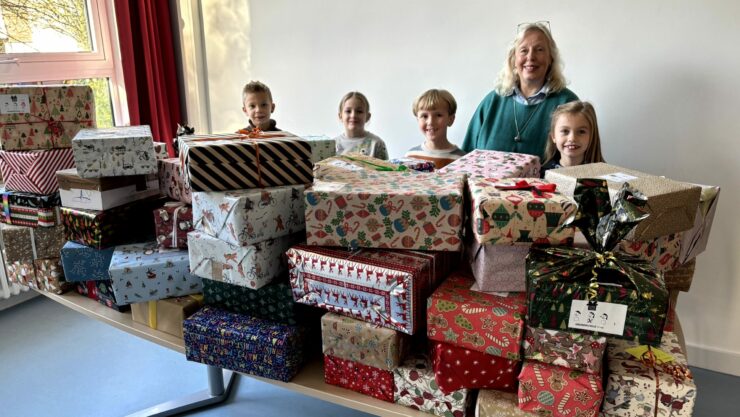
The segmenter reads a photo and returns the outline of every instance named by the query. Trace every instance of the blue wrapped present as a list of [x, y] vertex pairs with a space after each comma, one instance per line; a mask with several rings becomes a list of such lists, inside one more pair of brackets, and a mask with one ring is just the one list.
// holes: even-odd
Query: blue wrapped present
[[61, 250], [61, 258], [66, 281], [76, 282], [93, 280], [97, 281], [110, 280], [108, 270], [114, 250], [114, 248], [104, 249], [97, 249], [71, 241], [67, 241]]

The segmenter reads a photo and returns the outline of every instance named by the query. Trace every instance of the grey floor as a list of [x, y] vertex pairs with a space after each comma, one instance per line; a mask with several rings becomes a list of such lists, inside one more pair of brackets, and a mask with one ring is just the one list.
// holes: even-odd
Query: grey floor
[[[96, 321], [43, 297], [37, 298], [0, 312], [0, 417], [39, 416], [61, 416], [80, 417], [123, 416], [147, 407], [203, 389], [207, 386], [205, 371], [201, 365], [185, 361], [184, 356]], [[224, 405], [188, 415], [199, 416], [268, 416], [305, 417], [318, 416], [359, 417], [367, 414], [334, 405], [244, 377], [238, 380], [233, 395]], [[700, 369], [693, 369], [698, 388], [698, 398], [694, 417], [740, 416], [740, 378]]]

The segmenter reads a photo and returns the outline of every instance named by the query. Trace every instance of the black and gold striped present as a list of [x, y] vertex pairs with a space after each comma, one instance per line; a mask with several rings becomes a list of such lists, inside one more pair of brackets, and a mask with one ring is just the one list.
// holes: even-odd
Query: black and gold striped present
[[313, 183], [313, 165], [311, 161], [312, 150], [309, 142], [287, 132], [256, 132], [248, 135], [242, 134], [193, 135], [179, 137], [180, 157], [185, 176], [193, 191], [222, 191], [240, 189], [259, 188]]

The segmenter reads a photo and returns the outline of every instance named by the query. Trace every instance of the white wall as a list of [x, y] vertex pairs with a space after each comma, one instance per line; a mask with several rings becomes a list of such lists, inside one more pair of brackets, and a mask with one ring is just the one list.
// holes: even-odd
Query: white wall
[[681, 296], [679, 310], [694, 365], [740, 375], [740, 227], [734, 207], [739, 207], [740, 117], [740, 51], [736, 43], [740, 36], [740, 2], [728, 1], [530, 1], [370, 1], [202, 0], [212, 131], [232, 131], [247, 123], [240, 109], [240, 87], [250, 79], [259, 79], [271, 86], [277, 107], [275, 115], [279, 127], [300, 134], [338, 134], [342, 128], [336, 116], [339, 98], [349, 90], [360, 90], [369, 97], [373, 116], [369, 129], [386, 140], [392, 157], [421, 141], [410, 107], [415, 96], [429, 88], [448, 88], [459, 102], [458, 118], [449, 135], [453, 142], [461, 143], [469, 118], [482, 97], [489, 92], [519, 22], [549, 20], [563, 56], [571, 90], [596, 105], [605, 156], [612, 163], [676, 179], [721, 186], [723, 190], [707, 253], [700, 255], [692, 292]]

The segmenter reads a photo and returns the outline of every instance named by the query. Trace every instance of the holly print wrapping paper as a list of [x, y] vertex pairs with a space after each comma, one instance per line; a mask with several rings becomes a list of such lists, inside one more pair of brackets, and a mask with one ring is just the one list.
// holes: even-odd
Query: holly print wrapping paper
[[584, 334], [538, 328], [527, 326], [523, 346], [525, 359], [530, 360], [597, 375], [601, 375], [604, 356], [606, 348], [606, 337], [597, 337]]
[[519, 361], [503, 358], [445, 343], [433, 342], [431, 350], [432, 364], [435, 374], [435, 380], [443, 392], [450, 393], [463, 388], [473, 389], [478, 388], [487, 388], [508, 391], [516, 390], [518, 373], [520, 365]]
[[492, 179], [515, 178], [540, 178], [540, 158], [532, 155], [518, 153], [484, 150], [473, 150], [464, 156], [451, 163], [445, 167], [437, 171], [439, 173], [448, 173], [453, 172], [466, 174], [470, 177], [480, 177]]
[[187, 204], [192, 204], [192, 192], [189, 185], [184, 176], [179, 158], [167, 158], [158, 161], [158, 178], [160, 191], [167, 196]]
[[557, 417], [594, 417], [598, 414], [604, 394], [602, 387], [601, 375], [597, 375], [579, 372], [556, 366], [525, 360], [519, 378], [519, 387], [518, 394], [519, 408], [526, 411]]
[[394, 402], [394, 381], [393, 372], [328, 355], [324, 355], [324, 379], [327, 384], [339, 386], [345, 388], [385, 401], [390, 402]]
[[84, 129], [79, 132], [72, 141], [72, 147], [74, 154], [74, 161], [80, 178], [96, 178], [114, 176], [125, 176], [143, 174], [156, 174], [158, 169], [151, 130], [147, 124], [139, 126], [126, 126], [96, 129]]
[[176, 248], [187, 249], [187, 234], [193, 230], [193, 212], [190, 206], [181, 202], [168, 202], [162, 207], [154, 210], [154, 219], [156, 231], [156, 239], [161, 248]]
[[443, 392], [436, 383], [434, 373], [429, 359], [426, 355], [416, 353], [410, 355], [401, 366], [393, 370], [395, 390], [394, 395], [394, 402], [418, 410], [444, 417], [464, 417], [472, 396], [470, 390], [462, 389], [447, 393]]

